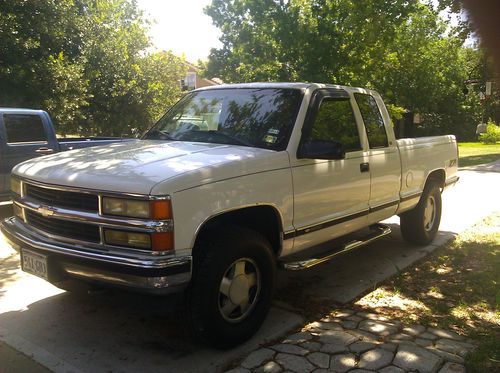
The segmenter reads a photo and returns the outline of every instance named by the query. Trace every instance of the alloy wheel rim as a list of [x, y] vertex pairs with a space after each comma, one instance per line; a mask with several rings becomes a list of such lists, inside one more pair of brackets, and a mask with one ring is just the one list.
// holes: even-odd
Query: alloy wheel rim
[[436, 216], [436, 202], [434, 197], [430, 195], [426, 202], [426, 204], [424, 210], [424, 229], [429, 232], [433, 228]]
[[261, 275], [258, 267], [253, 259], [247, 258], [239, 258], [230, 265], [223, 275], [219, 288], [219, 296], [218, 303], [221, 316], [227, 321], [233, 323], [239, 322], [246, 318], [251, 313], [257, 302], [261, 289]]

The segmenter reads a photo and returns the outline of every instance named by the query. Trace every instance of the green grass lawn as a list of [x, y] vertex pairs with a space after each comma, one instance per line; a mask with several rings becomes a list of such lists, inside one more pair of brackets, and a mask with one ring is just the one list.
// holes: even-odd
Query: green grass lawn
[[400, 320], [409, 324], [416, 323], [453, 330], [474, 340], [477, 348], [465, 358], [468, 373], [500, 372], [500, 213], [496, 213], [460, 235], [452, 242], [438, 249], [432, 254], [383, 284], [378, 289], [359, 300], [357, 304], [376, 311], [383, 315]]
[[493, 162], [493, 161], [500, 160], [500, 143], [493, 145], [486, 145], [479, 142], [463, 142], [458, 144], [459, 150], [459, 167], [464, 167], [471, 166]]

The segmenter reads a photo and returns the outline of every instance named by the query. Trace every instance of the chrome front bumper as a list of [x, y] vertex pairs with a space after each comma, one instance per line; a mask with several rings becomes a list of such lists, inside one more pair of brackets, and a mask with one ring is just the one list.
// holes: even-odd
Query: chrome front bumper
[[179, 257], [167, 255], [155, 255], [148, 253], [120, 253], [116, 251], [108, 251], [92, 247], [87, 247], [83, 244], [72, 244], [55, 241], [36, 232], [21, 222], [15, 217], [11, 217], [0, 223], [0, 230], [15, 250], [28, 249], [48, 257], [49, 281], [56, 284], [67, 279], [77, 279], [97, 284], [113, 285], [141, 292], [160, 294], [174, 293], [184, 290], [191, 278], [192, 264], [192, 256]]

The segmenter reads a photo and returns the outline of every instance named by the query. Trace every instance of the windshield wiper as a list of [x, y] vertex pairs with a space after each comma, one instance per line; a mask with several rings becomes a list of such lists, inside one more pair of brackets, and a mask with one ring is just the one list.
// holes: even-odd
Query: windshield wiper
[[171, 140], [176, 141], [177, 139], [171, 136], [169, 132], [156, 129], [153, 129], [147, 133], [145, 137], [145, 139], [152, 139], [167, 140]]

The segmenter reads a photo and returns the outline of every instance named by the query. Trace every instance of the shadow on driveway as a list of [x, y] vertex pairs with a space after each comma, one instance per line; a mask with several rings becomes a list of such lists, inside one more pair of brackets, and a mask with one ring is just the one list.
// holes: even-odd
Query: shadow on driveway
[[[71, 371], [102, 372], [116, 371], [131, 372], [181, 371], [192, 372], [213, 372], [222, 370], [230, 362], [243, 356], [263, 343], [274, 340], [302, 324], [302, 318], [286, 310], [273, 308], [261, 331], [250, 341], [229, 351], [220, 351], [197, 344], [190, 338], [182, 317], [175, 309], [180, 300], [174, 297], [155, 297], [116, 291], [110, 291], [89, 295], [64, 292], [29, 303], [23, 307], [6, 311], [13, 294], [0, 298], [0, 339], [54, 371]], [[20, 274], [33, 282], [41, 281], [29, 275]], [[26, 285], [22, 291], [29, 294], [31, 288]]]
[[[301, 272], [280, 272], [277, 295], [286, 307], [274, 307], [261, 331], [248, 343], [229, 351], [219, 351], [195, 344], [189, 337], [181, 316], [174, 311], [179, 299], [145, 296], [117, 291], [97, 293], [92, 295], [63, 293], [46, 297], [37, 301], [26, 304], [25, 309], [13, 310], [0, 314], [1, 335], [6, 342], [28, 354], [41, 347], [44, 351], [36, 353], [35, 359], [53, 370], [68, 370], [102, 372], [113, 370], [120, 371], [174, 371], [211, 372], [223, 370], [227, 365], [262, 344], [274, 340], [302, 324], [302, 318], [284, 309], [291, 306], [306, 315], [315, 302], [322, 302], [330, 307], [346, 302], [366, 291], [373, 289], [377, 283], [390, 276], [428, 253], [434, 246], [424, 249], [407, 246], [398, 235], [398, 225], [391, 225], [394, 231], [392, 235], [315, 268]], [[47, 286], [52, 286], [23, 273], [24, 281], [40, 282]], [[16, 267], [17, 259], [9, 261], [12, 271]], [[450, 238], [452, 234], [441, 232], [439, 236]], [[30, 293], [30, 287], [24, 287], [23, 292]], [[0, 297], [0, 307], [5, 299]]]
[[376, 288], [379, 283], [427, 255], [435, 249], [456, 236], [454, 232], [439, 231], [435, 241], [431, 245], [424, 247], [408, 245], [400, 236], [399, 224], [389, 224], [392, 234], [337, 258], [331, 261], [305, 271], [280, 273], [278, 284], [279, 289], [277, 293], [280, 300], [307, 314], [313, 304], [322, 307], [330, 308], [334, 305], [340, 306], [353, 300], [363, 294]]

